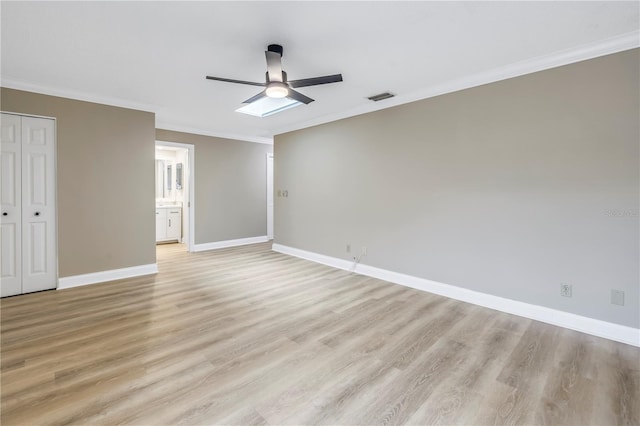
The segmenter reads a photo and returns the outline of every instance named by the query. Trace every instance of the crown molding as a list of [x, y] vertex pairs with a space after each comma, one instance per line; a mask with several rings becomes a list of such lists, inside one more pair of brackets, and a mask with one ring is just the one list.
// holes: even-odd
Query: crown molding
[[136, 102], [118, 98], [95, 95], [73, 90], [56, 88], [49, 86], [33, 84], [28, 82], [10, 77], [0, 76], [1, 86], [6, 88], [31, 92], [52, 96], [67, 98], [82, 101], [123, 108], [138, 110], [146, 112], [154, 113], [160, 108], [154, 105]]
[[220, 138], [236, 140], [257, 143], [273, 145], [273, 137], [264, 137], [234, 134], [219, 132], [196, 128], [177, 125], [175, 125], [169, 122], [160, 121], [156, 121], [156, 129], [161, 130], [173, 131]]
[[621, 35], [572, 48], [502, 66], [488, 71], [475, 74], [441, 84], [398, 96], [376, 103], [372, 103], [357, 107], [349, 110], [278, 128], [273, 135], [281, 134], [384, 109], [441, 95], [491, 83], [562, 66], [640, 47], [640, 29]]
[[[635, 31], [546, 55], [510, 64], [487, 71], [394, 97], [380, 102], [367, 104], [345, 111], [328, 115], [278, 128], [272, 133], [276, 135], [293, 131], [388, 108], [470, 88], [594, 58], [640, 47], [640, 29]], [[29, 83], [15, 78], [2, 76], [0, 79], [2, 87], [33, 92], [119, 107], [157, 113], [161, 110], [160, 106], [134, 102], [122, 99], [93, 95], [82, 92]], [[233, 134], [183, 126], [174, 122], [170, 118], [156, 123], [156, 127], [161, 129], [266, 144], [273, 144], [273, 136], [262, 136]]]
[[[92, 95], [78, 91], [56, 88], [48, 86], [34, 84], [14, 78], [2, 76], [0, 79], [2, 87], [53, 96], [94, 103], [111, 106], [143, 111], [157, 114], [160, 109], [158, 106], [149, 104], [135, 102], [117, 98]], [[156, 127], [161, 129], [195, 134], [237, 140], [267, 144], [273, 144], [273, 137], [262, 137], [247, 135], [224, 133], [208, 130], [177, 125], [170, 122], [156, 122]]]

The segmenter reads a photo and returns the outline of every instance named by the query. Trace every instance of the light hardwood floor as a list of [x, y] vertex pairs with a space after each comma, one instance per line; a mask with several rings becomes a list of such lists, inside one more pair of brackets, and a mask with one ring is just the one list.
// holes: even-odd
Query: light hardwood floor
[[142, 424], [274, 424], [556, 424], [593, 425], [639, 424], [640, 349], [349, 273], [272, 252], [268, 243], [244, 247], [188, 254], [178, 245], [158, 246], [159, 274], [60, 291], [53, 291], [2, 299], [1, 304], [2, 425], [68, 424]]

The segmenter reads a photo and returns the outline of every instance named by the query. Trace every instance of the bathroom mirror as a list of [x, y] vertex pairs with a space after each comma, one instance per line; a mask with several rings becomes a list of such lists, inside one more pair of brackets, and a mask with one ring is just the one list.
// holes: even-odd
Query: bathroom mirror
[[176, 166], [176, 189], [178, 190], [182, 190], [183, 169], [183, 167], [182, 163], [177, 163]]
[[155, 177], [156, 198], [165, 198], [165, 164], [164, 160], [156, 160]]
[[172, 182], [173, 178], [172, 173], [172, 165], [170, 164], [166, 166], [167, 174], [167, 186], [166, 184], [167, 193], [171, 193], [170, 192], [172, 189]]

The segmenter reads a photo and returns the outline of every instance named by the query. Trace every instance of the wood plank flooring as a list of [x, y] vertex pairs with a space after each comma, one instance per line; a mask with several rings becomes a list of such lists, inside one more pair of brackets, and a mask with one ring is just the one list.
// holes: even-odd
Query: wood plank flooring
[[640, 425], [640, 349], [304, 261], [273, 252], [267, 244], [188, 254], [180, 244], [158, 246], [159, 274], [71, 289], [1, 299], [1, 425], [122, 424], [153, 425], [198, 424], [278, 425], [433, 424], [491, 425], [495, 424]]

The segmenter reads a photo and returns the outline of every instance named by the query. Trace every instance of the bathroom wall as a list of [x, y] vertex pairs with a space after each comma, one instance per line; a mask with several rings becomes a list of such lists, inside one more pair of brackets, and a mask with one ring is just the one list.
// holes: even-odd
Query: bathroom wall
[[[184, 165], [186, 164], [187, 150], [175, 151], [177, 150], [164, 149], [156, 147], [155, 155], [156, 160], [165, 160], [165, 174], [164, 183], [166, 192], [164, 197], [158, 197], [156, 191], [156, 204], [161, 203], [174, 202], [180, 204], [185, 202], [185, 194], [184, 185], [181, 190], [176, 188], [176, 166], [179, 162], [183, 164], [183, 183], [184, 181]], [[169, 165], [171, 165], [172, 175], [171, 189], [167, 188], [167, 179], [166, 170]]]

